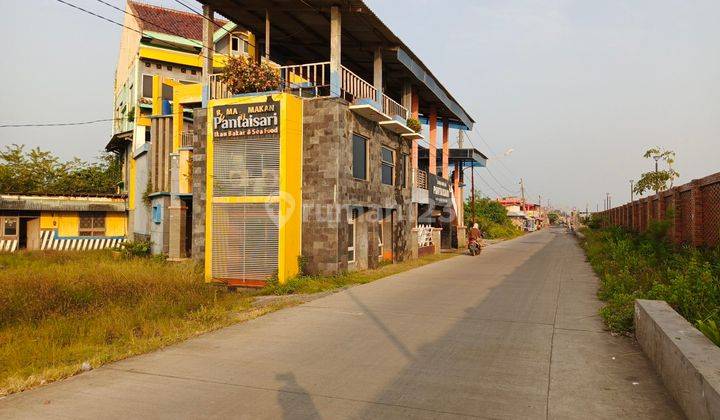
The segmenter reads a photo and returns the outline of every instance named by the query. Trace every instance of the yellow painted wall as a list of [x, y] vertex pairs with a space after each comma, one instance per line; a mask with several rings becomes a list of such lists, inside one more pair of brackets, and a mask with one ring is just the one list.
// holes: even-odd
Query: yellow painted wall
[[188, 194], [192, 193], [192, 169], [191, 165], [192, 153], [190, 150], [179, 150], [179, 194]]
[[[40, 221], [40, 229], [58, 229], [58, 236], [65, 237], [72, 237], [79, 236], [79, 212], [41, 212]], [[127, 214], [124, 212], [107, 212], [105, 220], [106, 226], [106, 231], [105, 236], [126, 236], [127, 232]]]
[[59, 236], [79, 236], [79, 216], [78, 212], [42, 212], [41, 215], [40, 225], [41, 229], [57, 229]]
[[126, 236], [127, 232], [127, 214], [124, 212], [107, 212], [105, 221], [106, 227], [106, 231], [105, 236]]
[[256, 96], [211, 100], [208, 104], [207, 130], [208, 136], [206, 155], [207, 167], [206, 194], [207, 198], [206, 219], [205, 276], [206, 281], [212, 281], [212, 203], [229, 202], [258, 203], [279, 202], [280, 218], [278, 253], [278, 282], [283, 283], [298, 273], [298, 258], [301, 254], [302, 202], [302, 145], [303, 103], [300, 98], [285, 93], [271, 95], [273, 100], [280, 102], [280, 196], [264, 197], [233, 197], [213, 198], [213, 115], [215, 106], [266, 102], [268, 95], [260, 94]]

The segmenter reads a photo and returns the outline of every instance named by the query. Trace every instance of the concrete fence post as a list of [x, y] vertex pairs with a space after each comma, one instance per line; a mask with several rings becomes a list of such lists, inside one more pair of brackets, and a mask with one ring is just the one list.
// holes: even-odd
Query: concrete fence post
[[700, 246], [704, 244], [703, 229], [703, 216], [702, 195], [702, 191], [700, 187], [700, 180], [693, 180], [691, 183], [691, 201], [690, 205], [691, 215], [691, 225], [690, 230], [693, 246]]

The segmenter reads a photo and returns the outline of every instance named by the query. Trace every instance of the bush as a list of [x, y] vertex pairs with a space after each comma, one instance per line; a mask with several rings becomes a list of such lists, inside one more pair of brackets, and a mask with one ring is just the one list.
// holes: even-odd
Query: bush
[[121, 244], [120, 249], [124, 256], [128, 258], [137, 257], [146, 257], [150, 256], [152, 248], [152, 241], [142, 241], [126, 241]]
[[422, 130], [421, 124], [419, 120], [415, 118], [408, 118], [407, 121], [407, 127], [416, 132], [416, 133], [420, 133]]
[[634, 299], [665, 300], [680, 314], [694, 324], [717, 344], [717, 326], [720, 321], [720, 264], [718, 260], [718, 251], [702, 250], [686, 247], [676, 248], [666, 240], [669, 224], [660, 222], [651, 225], [644, 235], [636, 235], [618, 228], [586, 229], [586, 239], [583, 244], [590, 262], [601, 279], [601, 286], [597, 296], [607, 303], [600, 313], [610, 329], [619, 332], [629, 332], [633, 330]]
[[222, 77], [222, 81], [227, 84], [229, 90], [234, 94], [271, 91], [280, 89], [280, 76], [278, 71], [265, 63], [259, 64], [253, 60], [249, 60], [242, 56], [229, 57]]

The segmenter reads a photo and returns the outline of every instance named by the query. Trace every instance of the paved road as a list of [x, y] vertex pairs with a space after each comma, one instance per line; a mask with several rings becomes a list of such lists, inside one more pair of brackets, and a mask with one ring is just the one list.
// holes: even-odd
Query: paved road
[[165, 350], [123, 361], [58, 383], [0, 400], [0, 418], [285, 418], [312, 419], [365, 418], [613, 418], [680, 418], [678, 411], [637, 346], [625, 337], [613, 337], [604, 331], [597, 315], [596, 280], [573, 238], [560, 229], [550, 229], [487, 248], [480, 257], [460, 256], [323, 298], [194, 339]]

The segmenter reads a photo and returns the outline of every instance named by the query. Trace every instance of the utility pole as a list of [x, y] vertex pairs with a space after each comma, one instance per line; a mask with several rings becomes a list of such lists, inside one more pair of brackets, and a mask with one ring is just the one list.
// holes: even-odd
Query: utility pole
[[463, 149], [464, 141], [463, 136], [463, 132], [462, 130], [458, 130], [458, 147], [459, 149]]
[[630, 201], [631, 203], [634, 202], [634, 180], [631, 179], [629, 182], [630, 182]]
[[526, 211], [525, 194], [524, 183], [522, 178], [520, 179], [521, 193], [521, 211]]
[[474, 175], [474, 166], [471, 166], [471, 202], [472, 222], [474, 226], [476, 220], [475, 205], [475, 196]]

